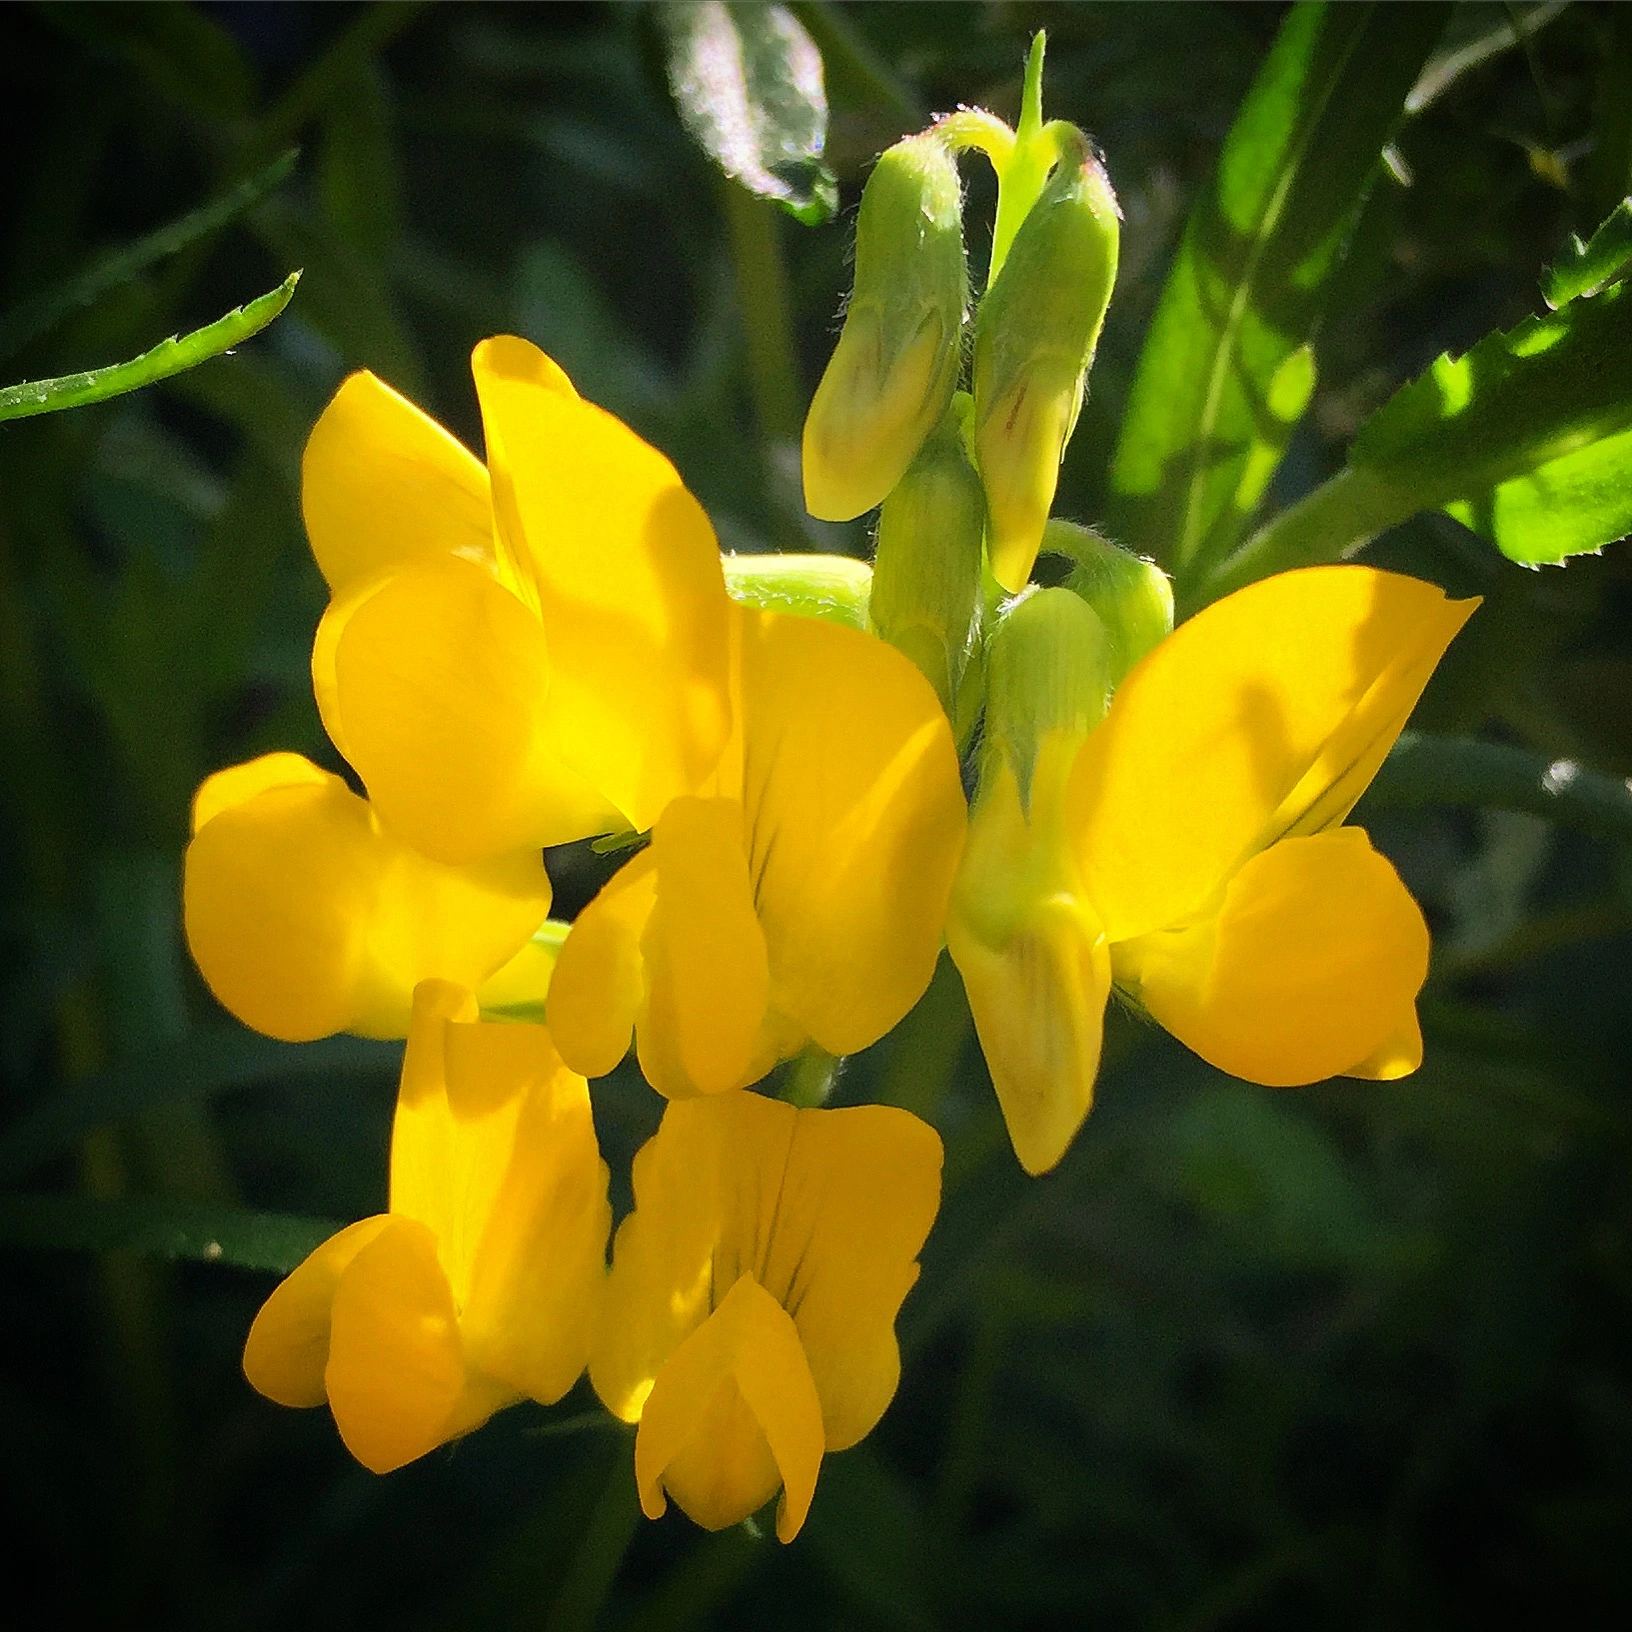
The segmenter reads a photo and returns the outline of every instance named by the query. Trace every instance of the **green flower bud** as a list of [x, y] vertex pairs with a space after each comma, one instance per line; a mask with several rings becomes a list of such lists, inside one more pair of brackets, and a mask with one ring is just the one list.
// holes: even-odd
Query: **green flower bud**
[[836, 521], [850, 520], [881, 502], [905, 472], [923, 442], [944, 415], [958, 378], [962, 326], [967, 302], [967, 272], [962, 235], [960, 185], [954, 161], [939, 137], [932, 132], [902, 139], [879, 159], [864, 190], [858, 217], [854, 287], [840, 339], [818, 387], [803, 429], [803, 476], [806, 507], [814, 517]]
[[1171, 580], [1154, 562], [1123, 549], [1088, 528], [1053, 518], [1045, 527], [1042, 550], [1069, 557], [1075, 565], [1065, 584], [1095, 610], [1106, 630], [1112, 683], [1119, 682], [1132, 666], [1173, 629], [1174, 606]]
[[986, 491], [991, 524], [989, 542], [993, 572], [1003, 588], [1017, 593], [1028, 580], [1053, 500], [1060, 462], [1079, 410], [1085, 382], [1114, 284], [1119, 240], [1119, 211], [1107, 175], [1083, 134], [1070, 125], [1050, 125], [1060, 150], [1060, 163], [1016, 233], [1000, 275], [978, 308], [973, 371], [976, 455]]
[[737, 603], [769, 611], [813, 617], [863, 630], [868, 627], [872, 571], [866, 563], [847, 556], [815, 554], [722, 555], [722, 565], [727, 592]]
[[1043, 741], [1055, 736], [1079, 744], [1105, 718], [1111, 694], [1110, 635], [1092, 606], [1066, 588], [1036, 589], [1010, 605], [992, 639], [987, 653], [986, 760], [981, 776], [984, 784], [1000, 757], [1018, 780], [1022, 805], [1029, 803], [1031, 779]]
[[898, 648], [927, 676], [948, 714], [954, 720], [966, 665], [978, 631], [985, 504], [981, 484], [966, 456], [959, 433], [959, 417], [955, 408], [926, 442], [907, 471], [884, 501], [880, 516], [871, 605], [873, 631]]

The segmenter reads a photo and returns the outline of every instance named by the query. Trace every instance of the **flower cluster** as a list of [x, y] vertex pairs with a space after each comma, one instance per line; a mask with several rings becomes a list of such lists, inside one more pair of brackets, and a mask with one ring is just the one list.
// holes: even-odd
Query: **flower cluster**
[[[956, 115], [884, 155], [861, 203], [855, 299], [805, 428], [806, 498], [819, 516], [882, 508], [876, 569], [814, 559], [723, 562], [709, 520], [668, 462], [520, 338], [484, 340], [472, 357], [487, 463], [369, 373], [347, 379], [312, 432], [302, 469], [305, 524], [332, 598], [313, 640], [312, 681], [324, 723], [356, 782], [279, 753], [211, 776], [196, 795], [184, 886], [187, 937], [211, 990], [252, 1027], [294, 1041], [345, 1031], [407, 1040], [391, 1148], [388, 1209], [328, 1240], [276, 1289], [250, 1330], [244, 1369], [259, 1391], [292, 1407], [327, 1403], [350, 1451], [376, 1472], [402, 1466], [522, 1398], [554, 1403], [585, 1373], [608, 1411], [634, 1425], [639, 1499], [652, 1517], [671, 1499], [706, 1526], [734, 1524], [781, 1493], [775, 1527], [785, 1541], [804, 1523], [822, 1456], [868, 1434], [898, 1385], [895, 1321], [939, 1205], [941, 1145], [928, 1124], [895, 1107], [796, 1108], [753, 1088], [807, 1048], [843, 1057], [886, 1035], [925, 991], [944, 941], [960, 971], [1017, 1156], [1035, 1174], [1058, 1162], [1088, 1111], [1112, 991], [1223, 1069], [1267, 1085], [1413, 1070], [1428, 934], [1392, 867], [1346, 819], [1469, 608], [1418, 582], [1356, 566], [1294, 572], [1239, 592], [1172, 630], [1172, 597], [1160, 571], [1048, 513], [1115, 273], [1116, 207], [1103, 167], [1079, 131], [1040, 121], [1034, 74], [1019, 134], [984, 115]], [[633, 1169], [634, 1207], [615, 1235], [587, 1081], [613, 1071], [633, 1044], [643, 1076], [670, 1103]], [[992, 275], [971, 320], [955, 155], [971, 142], [991, 155], [1002, 180]], [[553, 923], [543, 848], [600, 835], [621, 843], [629, 858], [570, 925]], [[1040, 547], [1075, 561], [1063, 588], [1026, 587]], [[959, 760], [981, 723], [971, 810]], [[972, 326], [971, 393], [958, 390]]]

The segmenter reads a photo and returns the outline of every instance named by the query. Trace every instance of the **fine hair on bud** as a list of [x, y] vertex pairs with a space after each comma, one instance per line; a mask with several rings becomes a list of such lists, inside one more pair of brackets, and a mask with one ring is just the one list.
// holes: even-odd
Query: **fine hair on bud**
[[854, 283], [838, 344], [819, 383], [804, 429], [802, 454], [805, 503], [812, 516], [829, 521], [847, 521], [878, 505], [895, 486], [946, 411], [958, 379], [968, 283], [961, 214], [961, 189], [954, 159], [934, 131], [905, 138], [881, 155], [866, 185], [858, 212]]

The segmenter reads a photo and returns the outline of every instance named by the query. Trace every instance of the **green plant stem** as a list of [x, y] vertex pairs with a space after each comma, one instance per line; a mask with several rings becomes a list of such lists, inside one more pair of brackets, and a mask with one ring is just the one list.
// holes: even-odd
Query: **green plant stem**
[[802, 413], [786, 271], [781, 240], [781, 212], [774, 203], [756, 197], [738, 183], [724, 182], [724, 205], [746, 344], [750, 388], [756, 414], [764, 438], [770, 442], [793, 442], [800, 436]]
[[1568, 759], [1549, 759], [1527, 750], [1469, 739], [1438, 737], [1409, 731], [1402, 733], [1364, 798], [1360, 819], [1368, 809], [1461, 805], [1526, 813], [1613, 842], [1632, 843], [1632, 782], [1587, 769]]
[[610, 1475], [592, 1512], [571, 1565], [551, 1605], [545, 1623], [548, 1632], [593, 1632], [629, 1545], [635, 1533], [641, 1514], [631, 1460], [633, 1439], [616, 1446]]
[[1279, 572], [1343, 559], [1390, 527], [1403, 521], [1423, 507], [1419, 500], [1368, 471], [1347, 467], [1263, 526], [1201, 582], [1178, 587], [1181, 615], [1187, 615], [1238, 589]]

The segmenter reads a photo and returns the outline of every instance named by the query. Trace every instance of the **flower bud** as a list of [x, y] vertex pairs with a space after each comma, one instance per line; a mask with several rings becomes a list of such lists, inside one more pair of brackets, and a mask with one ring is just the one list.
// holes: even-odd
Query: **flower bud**
[[1114, 283], [1119, 237], [1119, 211], [1105, 171], [1083, 135], [1070, 126], [1055, 125], [1061, 152], [1058, 168], [1020, 226], [999, 277], [981, 302], [977, 320], [973, 371], [976, 455], [987, 496], [991, 524], [989, 544], [994, 575], [1005, 589], [1018, 593], [1029, 577], [1052, 503], [1061, 459], [1077, 417], [1086, 378]]
[[955, 409], [929, 438], [910, 467], [885, 500], [880, 515], [871, 607], [873, 631], [899, 649], [926, 675], [950, 717], [955, 717], [957, 700], [978, 624], [985, 503], [980, 481], [964, 453]]
[[937, 135], [928, 133], [903, 139], [881, 156], [864, 190], [858, 217], [854, 289], [838, 344], [817, 389], [803, 432], [803, 476], [806, 507], [814, 517], [835, 521], [850, 520], [883, 501], [945, 412], [958, 375], [962, 326], [967, 299], [967, 273], [962, 234], [960, 185], [954, 161]]
[[1112, 683], [1117, 683], [1145, 653], [1173, 631], [1173, 597], [1170, 578], [1153, 562], [1123, 549], [1089, 529], [1070, 522], [1054, 519], [1046, 524], [1042, 549], [1071, 558], [1075, 565], [1065, 585], [1093, 607], [1106, 631], [1108, 664]]
[[1029, 803], [1031, 778], [1043, 740], [1052, 733], [1061, 733], [1079, 744], [1104, 718], [1111, 694], [1110, 641], [1105, 625], [1088, 603], [1064, 587], [1038, 590], [1013, 603], [992, 638], [987, 656], [986, 759], [1005, 758], [1018, 779], [1022, 804]]

